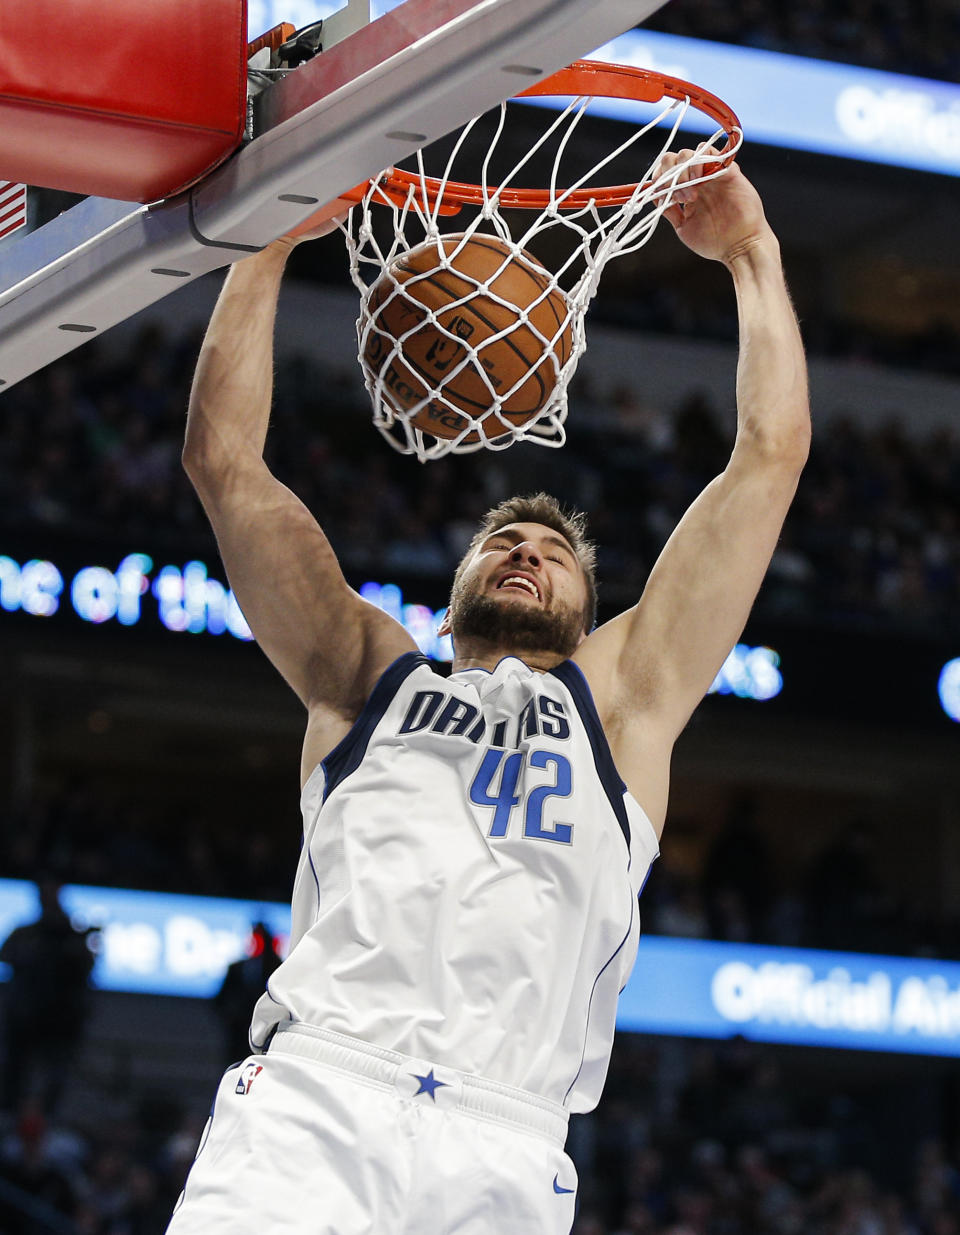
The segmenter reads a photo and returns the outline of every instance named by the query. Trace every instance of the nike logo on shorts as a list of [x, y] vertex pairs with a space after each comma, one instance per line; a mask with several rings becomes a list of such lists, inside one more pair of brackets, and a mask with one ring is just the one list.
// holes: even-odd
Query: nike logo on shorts
[[576, 1189], [570, 1189], [560, 1186], [558, 1180], [558, 1172], [555, 1176], [553, 1183], [553, 1189], [556, 1194], [566, 1194], [573, 1193]]

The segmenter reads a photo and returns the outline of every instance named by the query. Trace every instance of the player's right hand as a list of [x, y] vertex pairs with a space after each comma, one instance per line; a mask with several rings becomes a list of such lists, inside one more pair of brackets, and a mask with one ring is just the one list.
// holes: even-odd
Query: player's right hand
[[682, 150], [666, 154], [658, 166], [658, 174], [683, 168], [676, 177], [671, 203], [663, 212], [682, 242], [699, 256], [729, 264], [749, 249], [772, 239], [772, 233], [766, 220], [759, 194], [735, 163], [730, 163], [724, 171], [713, 179], [697, 182], [703, 168], [691, 163], [694, 151]]

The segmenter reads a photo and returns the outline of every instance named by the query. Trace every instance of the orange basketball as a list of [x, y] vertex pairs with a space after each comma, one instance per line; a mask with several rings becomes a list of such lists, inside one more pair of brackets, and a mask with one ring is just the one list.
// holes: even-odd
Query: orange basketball
[[[383, 394], [397, 411], [406, 411], [436, 389], [443, 393], [414, 415], [410, 423], [438, 438], [456, 438], [469, 423], [461, 411], [478, 420], [499, 397], [503, 408], [484, 422], [485, 435], [491, 439], [531, 420], [542, 410], [555, 388], [557, 373], [572, 353], [572, 334], [565, 295], [556, 287], [544, 295], [551, 278], [531, 255], [487, 234], [474, 235], [458, 249], [464, 234], [452, 234], [423, 243], [397, 260], [372, 288], [368, 304], [372, 324], [365, 341], [364, 360], [369, 370], [383, 379]], [[391, 356], [395, 342], [412, 330], [400, 343], [400, 354]], [[475, 430], [464, 438], [465, 443], [480, 440]], [[427, 321], [427, 308], [435, 312], [437, 325]], [[451, 261], [442, 267], [440, 245]], [[466, 343], [477, 351], [471, 358]], [[459, 372], [451, 372], [468, 357]], [[479, 289], [489, 279], [489, 290]], [[493, 337], [508, 329], [500, 340]]]

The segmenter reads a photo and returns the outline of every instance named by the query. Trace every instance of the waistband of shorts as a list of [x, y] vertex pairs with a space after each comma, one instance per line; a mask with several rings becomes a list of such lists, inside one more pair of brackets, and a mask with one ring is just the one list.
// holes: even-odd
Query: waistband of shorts
[[568, 1112], [559, 1104], [535, 1094], [488, 1079], [404, 1055], [322, 1027], [296, 1022], [279, 1026], [267, 1047], [267, 1052], [289, 1054], [311, 1059], [351, 1073], [388, 1088], [394, 1087], [399, 1074], [408, 1071], [411, 1065], [429, 1067], [454, 1076], [459, 1083], [459, 1097], [455, 1104], [457, 1109], [486, 1119], [519, 1127], [563, 1146], [567, 1135]]

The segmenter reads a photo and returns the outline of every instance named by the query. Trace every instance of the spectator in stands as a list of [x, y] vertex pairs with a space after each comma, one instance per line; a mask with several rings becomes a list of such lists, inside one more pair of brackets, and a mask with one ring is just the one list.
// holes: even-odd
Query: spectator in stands
[[215, 997], [215, 1005], [223, 1025], [228, 1056], [231, 1061], [242, 1060], [250, 1053], [248, 1034], [254, 1005], [266, 988], [268, 979], [281, 963], [270, 928], [261, 921], [252, 926], [247, 955], [229, 966], [219, 991]]
[[88, 1011], [88, 980], [95, 959], [89, 945], [91, 932], [75, 929], [60, 904], [60, 882], [48, 876], [38, 882], [41, 912], [37, 921], [15, 928], [0, 948], [0, 961], [10, 966], [11, 976], [5, 999], [4, 1053], [3, 1062], [4, 1106], [11, 1111], [18, 1111], [25, 1097], [37, 1093], [43, 1113], [55, 1113], [69, 1070], [81, 1040]]

